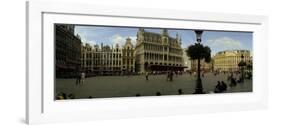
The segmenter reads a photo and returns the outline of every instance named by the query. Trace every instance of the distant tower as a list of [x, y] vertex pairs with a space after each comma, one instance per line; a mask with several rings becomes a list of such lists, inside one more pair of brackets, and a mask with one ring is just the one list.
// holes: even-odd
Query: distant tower
[[178, 33], [176, 33], [176, 44], [178, 47], [180, 43], [180, 39]]
[[74, 32], [75, 26], [73, 25], [66, 25], [66, 29], [72, 33], [70, 34], [73, 34], [74, 36]]
[[179, 36], [177, 32], [176, 35], [176, 39], [179, 40]]
[[168, 33], [167, 29], [163, 29], [162, 32], [161, 36], [162, 34], [162, 44], [167, 45], [168, 43]]
[[139, 31], [144, 32], [144, 28], [141, 27], [140, 29], [139, 27]]
[[139, 28], [139, 31], [137, 33], [137, 44], [139, 44], [144, 41], [144, 31], [145, 33], [144, 28]]
[[182, 42], [182, 40], [180, 36], [179, 41], [179, 45], [181, 48]]
[[132, 48], [133, 46], [131, 42], [131, 38], [128, 37], [126, 40], [125, 47], [128, 48], [126, 47]]
[[167, 29], [163, 29], [162, 32], [162, 36], [168, 36], [168, 32]]

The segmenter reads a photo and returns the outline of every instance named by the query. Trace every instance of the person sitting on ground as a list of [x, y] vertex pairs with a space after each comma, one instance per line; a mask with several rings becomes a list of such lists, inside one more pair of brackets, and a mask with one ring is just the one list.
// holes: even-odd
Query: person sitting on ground
[[216, 84], [214, 92], [216, 93], [220, 93], [221, 91], [220, 90], [221, 82], [219, 81], [217, 81], [217, 86]]
[[63, 100], [64, 98], [62, 95], [62, 93], [58, 93], [56, 96], [56, 99], [59, 100]]
[[178, 91], [179, 95], [183, 94], [183, 93], [182, 89], [178, 89]]
[[67, 97], [66, 93], [62, 93], [62, 97], [65, 99], [67, 99]]
[[225, 81], [218, 81], [218, 83], [215, 88], [215, 91], [213, 92], [217, 93], [221, 93], [226, 91], [227, 89], [227, 85], [223, 82]]
[[71, 99], [75, 99], [75, 95], [72, 93], [68, 95], [68, 98]]
[[221, 81], [221, 92], [225, 92], [227, 90], [227, 86], [224, 81]]

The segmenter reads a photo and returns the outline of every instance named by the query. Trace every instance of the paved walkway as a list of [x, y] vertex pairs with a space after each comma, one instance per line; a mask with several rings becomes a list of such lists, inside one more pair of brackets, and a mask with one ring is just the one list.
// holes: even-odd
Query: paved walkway
[[[142, 96], [154, 96], [158, 91], [163, 95], [178, 95], [178, 90], [181, 89], [184, 94], [191, 94], [194, 92], [196, 77], [185, 74], [186, 75], [176, 76], [174, 74], [174, 80], [171, 82], [166, 80], [166, 75], [150, 75], [148, 81], [145, 80], [145, 76], [103, 76], [87, 78], [86, 77], [84, 85], [76, 85], [75, 79], [56, 79], [56, 93], [63, 92], [67, 94], [71, 93], [75, 95], [75, 98], [87, 98], [90, 96], [94, 98], [115, 97], [122, 97], [135, 96], [138, 94]], [[227, 76], [223, 74], [215, 76], [212, 73], [204, 75], [206, 76], [202, 78], [203, 88], [206, 93], [212, 93], [216, 85], [218, 80], [225, 81], [229, 86], [229, 83], [226, 78]], [[232, 88], [228, 87], [227, 92], [252, 92], [252, 80], [245, 80], [245, 84], [239, 84]]]

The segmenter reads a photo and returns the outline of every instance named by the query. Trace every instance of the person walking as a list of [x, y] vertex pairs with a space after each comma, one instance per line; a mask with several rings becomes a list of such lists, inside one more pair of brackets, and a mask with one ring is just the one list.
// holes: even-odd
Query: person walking
[[167, 77], [166, 81], [169, 81], [170, 77], [170, 71], [167, 71]]
[[149, 79], [148, 80], [149, 74], [147, 71], [145, 75], [146, 77], [147, 82]]
[[81, 80], [81, 77], [79, 72], [77, 73], [76, 74], [76, 85], [79, 85]]
[[83, 71], [81, 74], [81, 82], [80, 80], [81, 84], [82, 85], [83, 85], [85, 80], [85, 73]]
[[174, 76], [173, 71], [171, 71], [170, 76], [170, 81], [173, 81], [173, 74]]

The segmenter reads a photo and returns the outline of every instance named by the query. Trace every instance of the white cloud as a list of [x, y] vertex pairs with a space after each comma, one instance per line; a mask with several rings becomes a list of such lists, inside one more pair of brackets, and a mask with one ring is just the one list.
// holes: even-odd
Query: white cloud
[[135, 36], [130, 36], [130, 37], [132, 41], [132, 43], [135, 47], [137, 40], [136, 42], [137, 37]]
[[110, 42], [110, 44], [117, 45], [115, 44], [123, 45], [124, 43], [124, 39], [121, 35], [117, 34], [113, 35], [113, 36], [109, 38]]
[[96, 45], [98, 43], [95, 41], [86, 39], [86, 37], [84, 37], [84, 36], [80, 34], [81, 42], [84, 43], [89, 43], [91, 45]]
[[113, 45], [119, 44], [119, 46], [121, 46], [125, 45], [126, 41], [127, 38], [130, 37], [132, 41], [131, 41], [133, 45], [136, 45], [136, 38], [138, 37], [134, 36], [122, 36], [118, 34], [117, 34], [113, 35], [113, 36], [109, 38], [110, 44]]
[[242, 49], [243, 49], [243, 47], [240, 41], [232, 39], [233, 38], [226, 37], [222, 37], [220, 38], [211, 40], [207, 40], [206, 45], [207, 45], [213, 50], [221, 50], [219, 51], [226, 50]]
[[85, 26], [76, 26], [75, 29], [75, 33], [81, 35], [83, 34], [84, 37], [90, 38], [94, 38], [100, 35], [101, 35], [102, 32], [95, 32], [100, 29], [99, 27]]
[[88, 41], [87, 43], [91, 44], [93, 47], [93, 45], [97, 45], [97, 42], [95, 41]]

